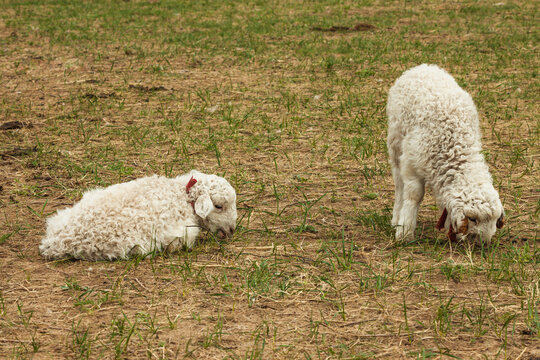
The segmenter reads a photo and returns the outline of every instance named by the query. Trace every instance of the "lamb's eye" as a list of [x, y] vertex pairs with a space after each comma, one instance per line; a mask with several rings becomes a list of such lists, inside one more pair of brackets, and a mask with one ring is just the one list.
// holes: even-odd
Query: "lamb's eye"
[[468, 220], [474, 223], [478, 222], [477, 221], [477, 219], [476, 218], [468, 217], [467, 218]]
[[224, 207], [221, 205], [217, 205], [216, 203], [215, 208], [217, 209], [221, 209]]

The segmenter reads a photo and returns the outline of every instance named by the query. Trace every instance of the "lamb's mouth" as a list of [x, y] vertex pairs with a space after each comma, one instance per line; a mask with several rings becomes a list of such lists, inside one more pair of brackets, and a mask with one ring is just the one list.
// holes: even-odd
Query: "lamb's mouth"
[[234, 227], [233, 229], [232, 227], [227, 230], [222, 228], [217, 231], [217, 234], [220, 239], [224, 239], [232, 236], [234, 232]]

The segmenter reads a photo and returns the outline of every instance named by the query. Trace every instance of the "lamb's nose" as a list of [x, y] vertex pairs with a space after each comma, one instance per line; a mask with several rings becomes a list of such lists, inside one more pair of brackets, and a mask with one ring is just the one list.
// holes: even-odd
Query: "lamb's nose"
[[232, 236], [234, 234], [235, 228], [234, 227], [230, 227], [229, 231], [229, 235]]

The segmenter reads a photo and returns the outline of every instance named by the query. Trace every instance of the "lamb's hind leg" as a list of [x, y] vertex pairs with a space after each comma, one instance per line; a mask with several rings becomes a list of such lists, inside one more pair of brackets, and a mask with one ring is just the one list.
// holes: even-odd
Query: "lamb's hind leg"
[[396, 231], [396, 240], [411, 240], [414, 236], [418, 211], [419, 206], [424, 196], [424, 182], [422, 179], [415, 176], [409, 176], [403, 178], [403, 193], [402, 191], [403, 201], [399, 216], [399, 220]]
[[391, 222], [392, 226], [396, 226], [399, 222], [401, 209], [403, 205], [403, 189], [404, 185], [400, 173], [399, 168], [392, 163], [392, 173], [394, 181], [395, 187], [395, 198], [394, 203], [392, 220]]
[[388, 138], [388, 148], [390, 163], [392, 170], [392, 174], [394, 182], [395, 188], [395, 198], [394, 203], [392, 220], [391, 222], [392, 226], [396, 226], [399, 223], [400, 213], [403, 203], [403, 186], [404, 186], [400, 170], [401, 143], [400, 139], [394, 137]]

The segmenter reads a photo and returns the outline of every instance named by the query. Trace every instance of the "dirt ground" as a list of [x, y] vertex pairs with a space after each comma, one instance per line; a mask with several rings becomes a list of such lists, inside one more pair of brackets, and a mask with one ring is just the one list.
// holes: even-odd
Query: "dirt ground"
[[[363, 35], [365, 41], [389, 41], [401, 35], [400, 28], [422, 20], [427, 29], [408, 32], [412, 53], [439, 43], [453, 43], [452, 35], [432, 34], [428, 15], [416, 13], [392, 26], [359, 26], [355, 31], [321, 25], [316, 40], [295, 34], [267, 38], [264, 56], [226, 55], [193, 45], [163, 56], [158, 45], [145, 38], [137, 45], [103, 41], [62, 44], [3, 18], [0, 24], [1, 53], [0, 60], [0, 358], [189, 358], [364, 359], [381, 358], [540, 359], [539, 317], [539, 163], [538, 80], [528, 76], [539, 60], [526, 59], [497, 66], [500, 77], [490, 77], [490, 61], [474, 65], [470, 72], [460, 65], [453, 67], [462, 85], [473, 94], [481, 115], [485, 154], [507, 212], [507, 225], [491, 245], [451, 243], [434, 228], [439, 212], [429, 192], [421, 207], [416, 241], [394, 245], [390, 217], [394, 189], [386, 154], [386, 93], [396, 77], [413, 62], [391, 63], [383, 56], [373, 65], [280, 52], [283, 43], [313, 41], [313, 46], [351, 41]], [[78, 201], [85, 190], [154, 174], [174, 176], [194, 168], [225, 176], [238, 191], [239, 229], [232, 239], [223, 243], [206, 233], [194, 250], [113, 262], [47, 261], [37, 251], [45, 229], [47, 216]], [[347, 15], [373, 21], [386, 8], [379, 4], [358, 13], [350, 10]], [[249, 53], [250, 49], [239, 46], [228, 50]], [[423, 5], [430, 11], [442, 11], [434, 5]], [[457, 40], [468, 42], [465, 34]]]

